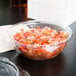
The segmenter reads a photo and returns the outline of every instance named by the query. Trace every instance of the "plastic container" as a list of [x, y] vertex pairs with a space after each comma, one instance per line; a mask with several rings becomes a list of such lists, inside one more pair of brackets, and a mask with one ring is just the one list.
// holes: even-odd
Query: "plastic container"
[[10, 60], [5, 57], [0, 57], [0, 76], [19, 76], [19, 71], [15, 64], [10, 61]]
[[[72, 36], [72, 31], [70, 27], [69, 26], [55, 25], [50, 23], [44, 22], [30, 21], [26, 22], [24, 22], [16, 24], [9, 29], [11, 29], [11, 33], [10, 34], [13, 41], [14, 41], [16, 50], [21, 53], [26, 57], [34, 60], [43, 60], [50, 59], [55, 57], [62, 52], [65, 47], [67, 42]], [[30, 28], [38, 28], [36, 27], [42, 28], [46, 27], [46, 26], [56, 30], [59, 32], [59, 31], [63, 31], [67, 32], [67, 36], [66, 40], [63, 41], [59, 43], [53, 44], [47, 45], [49, 44], [45, 45], [32, 45], [28, 44], [30, 45], [19, 43], [21, 42], [16, 41], [13, 39], [13, 35], [20, 31], [21, 28], [28, 30]], [[23, 49], [19, 49], [20, 46], [24, 48]]]

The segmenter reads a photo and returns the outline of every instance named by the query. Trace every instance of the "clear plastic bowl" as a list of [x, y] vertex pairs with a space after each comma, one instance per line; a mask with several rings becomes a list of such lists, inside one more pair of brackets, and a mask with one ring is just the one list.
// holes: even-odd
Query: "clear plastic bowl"
[[19, 71], [16, 65], [9, 60], [8, 58], [4, 57], [0, 57], [0, 76], [19, 76]]
[[[65, 40], [62, 42], [56, 44], [48, 45], [32, 45], [22, 44], [19, 42], [14, 40], [16, 50], [19, 52], [21, 52], [25, 57], [35, 60], [43, 60], [50, 59], [54, 57], [55, 57], [62, 52], [65, 47], [67, 42], [72, 36], [72, 31], [70, 27], [68, 26], [59, 25], [55, 25], [50, 23], [44, 22], [30, 21], [26, 22], [24, 22], [16, 24], [15, 25], [11, 27], [11, 36], [13, 41], [13, 35], [18, 32], [19, 32], [19, 31], [21, 28], [28, 29], [27, 27], [32, 28], [37, 28], [35, 27], [44, 28], [46, 26], [56, 30], [59, 31], [63, 31], [67, 32], [67, 36], [66, 40]], [[22, 46], [23, 48], [21, 51], [19, 48], [19, 46]]]

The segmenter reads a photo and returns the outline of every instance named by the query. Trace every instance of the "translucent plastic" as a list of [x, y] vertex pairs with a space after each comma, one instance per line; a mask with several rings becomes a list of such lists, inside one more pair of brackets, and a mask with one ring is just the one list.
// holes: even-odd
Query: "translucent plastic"
[[0, 76], [19, 76], [19, 71], [15, 64], [14, 65], [11, 61], [4, 57], [0, 57]]
[[[68, 26], [56, 25], [45, 22], [30, 21], [28, 22], [24, 22], [17, 24], [16, 24], [12, 27], [11, 28], [11, 37], [13, 41], [13, 35], [18, 32], [19, 32], [20, 29], [23, 28], [27, 30], [30, 28], [37, 28], [35, 27], [44, 28], [46, 26], [56, 30], [59, 32], [59, 31], [63, 31], [67, 32], [67, 36], [66, 40], [63, 41], [59, 43], [47, 45], [31, 45], [23, 44], [19, 42], [14, 40], [16, 46], [16, 50], [19, 51], [25, 56], [31, 59], [38, 60], [43, 60], [50, 59], [56, 56], [61, 53], [66, 45], [67, 41], [72, 37], [72, 31], [70, 27]], [[22, 46], [23, 48], [24, 49], [19, 49], [19, 46]]]

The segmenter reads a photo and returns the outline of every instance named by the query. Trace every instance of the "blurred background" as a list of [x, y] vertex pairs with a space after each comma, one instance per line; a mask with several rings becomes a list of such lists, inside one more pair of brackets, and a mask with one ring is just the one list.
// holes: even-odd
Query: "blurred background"
[[10, 0], [0, 0], [0, 25], [4, 25], [17, 23], [18, 22], [27, 20], [26, 15], [27, 17], [27, 7], [18, 7], [20, 8], [15, 7], [11, 7], [10, 2]]

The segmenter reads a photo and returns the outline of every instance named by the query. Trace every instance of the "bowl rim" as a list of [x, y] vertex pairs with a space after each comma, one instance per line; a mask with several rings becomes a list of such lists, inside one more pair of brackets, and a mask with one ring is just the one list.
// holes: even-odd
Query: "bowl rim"
[[10, 65], [16, 72], [16, 76], [19, 76], [20, 72], [19, 74], [19, 70], [17, 66], [10, 60], [6, 57], [2, 56], [0, 56], [0, 62]]
[[[46, 21], [36, 21], [36, 20], [29, 20], [29, 21], [19, 22], [19, 23], [14, 24], [16, 28], [16, 26], [18, 26], [19, 24], [25, 24], [26, 26], [34, 24], [35, 26], [36, 24], [49, 24], [52, 25], [52, 26], [55, 25], [55, 26], [58, 26], [64, 29], [64, 28], [67, 28], [67, 30], [69, 30], [67, 31], [69, 33], [69, 36], [64, 41], [59, 42], [55, 44], [53, 43], [53, 44], [46, 44], [46, 45], [54, 46], [54, 45], [58, 45], [59, 44], [67, 42], [72, 36], [73, 35], [73, 32], [72, 29], [68, 25], [56, 25], [56, 24], [51, 24], [50, 22], [46, 22]], [[37, 45], [37, 44], [34, 44], [34, 45], [33, 44], [24, 44], [23, 42], [22, 44], [24, 44], [24, 45], [28, 45], [28, 46], [45, 46], [45, 45]], [[9, 27], [10, 29], [13, 28], [14, 26]], [[14, 40], [14, 41], [19, 43], [19, 41]], [[69, 31], [69, 32], [68, 31]]]

